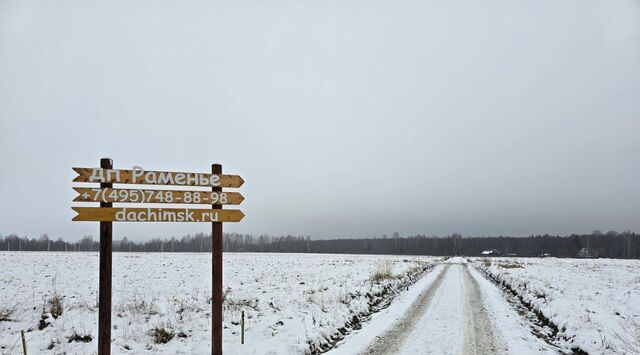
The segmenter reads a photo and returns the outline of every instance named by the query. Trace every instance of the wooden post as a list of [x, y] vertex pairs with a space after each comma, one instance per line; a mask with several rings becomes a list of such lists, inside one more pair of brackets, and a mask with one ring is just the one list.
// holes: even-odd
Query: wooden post
[[[212, 346], [211, 351], [212, 355], [222, 355], [222, 313], [223, 291], [222, 287], [223, 269], [223, 262], [222, 258], [223, 248], [223, 229], [222, 222], [212, 222]], [[222, 164], [212, 164], [211, 169], [212, 174], [222, 174]], [[222, 187], [212, 187], [212, 192], [218, 192], [222, 191]], [[222, 205], [213, 204], [212, 209], [222, 209]]]
[[244, 344], [245, 334], [245, 312], [243, 311], [241, 311], [241, 344]]
[[[112, 295], [112, 222], [100, 222], [100, 238], [99, 242], [100, 246], [99, 277], [99, 308], [98, 331], [98, 355], [111, 355], [111, 317]], [[113, 169], [113, 161], [107, 157], [100, 160], [100, 167], [104, 169]], [[101, 183], [100, 188], [112, 188], [112, 183]], [[99, 207], [112, 207], [112, 203], [107, 203], [101, 202]]]
[[21, 330], [21, 337], [22, 343], [23, 355], [27, 355], [27, 351], [25, 335], [23, 330]]

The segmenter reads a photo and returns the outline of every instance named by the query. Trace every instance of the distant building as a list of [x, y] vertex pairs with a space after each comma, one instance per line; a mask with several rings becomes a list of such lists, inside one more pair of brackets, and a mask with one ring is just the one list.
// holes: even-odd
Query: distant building
[[579, 258], [597, 258], [598, 256], [596, 251], [592, 248], [583, 248], [577, 253], [576, 257]]
[[486, 250], [481, 253], [482, 256], [500, 256], [502, 255], [499, 251], [495, 249], [490, 249], [492, 250]]

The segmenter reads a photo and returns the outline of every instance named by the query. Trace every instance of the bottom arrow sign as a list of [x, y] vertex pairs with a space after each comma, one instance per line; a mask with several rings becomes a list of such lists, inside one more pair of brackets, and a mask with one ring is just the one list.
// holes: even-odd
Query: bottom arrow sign
[[104, 221], [127, 222], [238, 222], [243, 219], [244, 215], [241, 210], [209, 209], [167, 208], [116, 208], [94, 207], [72, 207], [73, 210], [79, 214], [72, 219], [74, 221]]

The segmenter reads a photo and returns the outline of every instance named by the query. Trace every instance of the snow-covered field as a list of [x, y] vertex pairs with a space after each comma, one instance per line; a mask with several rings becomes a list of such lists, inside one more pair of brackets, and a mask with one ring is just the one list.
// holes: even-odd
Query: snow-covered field
[[[395, 256], [227, 253], [225, 259], [224, 349], [226, 354], [301, 354], [319, 352], [337, 343], [336, 354], [367, 353], [368, 349], [384, 349], [392, 344], [401, 353], [457, 353], [461, 349], [482, 346], [511, 354], [536, 354], [580, 349], [591, 354], [640, 354], [640, 261], [599, 259], [595, 260], [517, 258], [473, 259], [473, 265], [509, 287], [528, 304], [557, 326], [559, 333], [551, 339], [556, 348], [533, 336], [533, 325], [517, 313], [502, 291], [457, 257], [442, 264], [440, 258]], [[211, 266], [209, 254], [115, 253], [113, 264], [113, 310], [112, 349], [114, 353], [153, 353], [206, 354], [210, 352], [210, 302]], [[21, 354], [20, 329], [25, 331], [29, 353], [62, 354], [94, 354], [97, 346], [97, 311], [98, 255], [94, 253], [0, 253], [0, 354]], [[157, 343], [152, 332], [154, 328], [167, 330], [174, 335], [167, 343]], [[240, 345], [240, 311], [246, 312], [246, 344]], [[51, 300], [60, 297], [63, 313], [55, 319]], [[384, 307], [394, 297], [391, 306], [369, 317], [371, 313]], [[434, 270], [421, 278], [425, 270]], [[381, 276], [379, 281], [374, 280], [375, 273]], [[379, 339], [389, 339], [382, 346]]]
[[485, 260], [475, 259], [476, 266], [489, 272], [493, 277], [509, 286], [520, 296], [559, 328], [559, 337], [564, 339], [566, 349], [578, 348], [591, 354], [640, 354], [640, 260], [582, 259], [528, 258], [498, 258]]
[[[311, 349], [327, 346], [346, 324], [347, 330], [354, 316], [368, 315], [378, 302], [394, 295], [403, 287], [411, 282], [436, 259], [429, 257], [339, 255], [226, 253], [224, 261], [225, 311], [224, 349], [226, 354], [303, 354]], [[113, 259], [113, 283], [112, 352], [117, 353], [153, 353], [206, 354], [210, 352], [210, 311], [211, 267], [210, 254], [179, 254], [115, 253]], [[30, 353], [52, 353], [94, 354], [97, 346], [97, 309], [98, 253], [17, 253], [0, 252], [0, 354], [21, 354], [20, 331], [24, 329]], [[156, 344], [151, 332], [153, 328], [163, 328], [175, 334], [167, 344]], [[246, 342], [240, 345], [240, 311], [246, 312]], [[62, 314], [55, 319], [50, 315], [55, 295], [61, 298]], [[372, 274], [389, 272], [394, 276], [377, 282], [372, 280]], [[92, 338], [84, 343], [81, 338], [87, 335]], [[41, 322], [43, 311], [48, 317]]]

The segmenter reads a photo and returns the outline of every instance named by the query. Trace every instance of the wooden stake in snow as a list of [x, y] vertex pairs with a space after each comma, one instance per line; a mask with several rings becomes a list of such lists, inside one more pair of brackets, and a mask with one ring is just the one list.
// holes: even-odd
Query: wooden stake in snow
[[241, 344], [244, 344], [245, 332], [245, 313], [243, 310], [241, 313]]
[[26, 341], [24, 332], [25, 331], [21, 330], [21, 337], [22, 343], [23, 355], [27, 355]]

